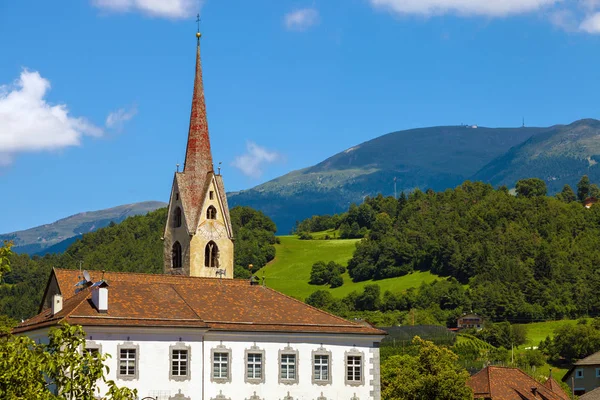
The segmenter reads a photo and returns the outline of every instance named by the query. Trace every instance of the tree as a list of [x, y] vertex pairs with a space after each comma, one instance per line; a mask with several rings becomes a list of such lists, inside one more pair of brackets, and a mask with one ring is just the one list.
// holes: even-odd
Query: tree
[[458, 356], [451, 351], [415, 336], [412, 343], [419, 348], [417, 356], [405, 355], [392, 356], [381, 365], [382, 400], [427, 400], [431, 399], [444, 400], [460, 400], [473, 399], [473, 392], [466, 384], [470, 374], [457, 364]]
[[569, 203], [574, 201], [577, 200], [575, 193], [571, 187], [567, 184], [565, 184], [561, 192], [556, 195], [557, 198], [562, 201], [566, 203]]
[[587, 175], [583, 175], [577, 185], [577, 197], [579, 201], [583, 201], [589, 197], [590, 193], [590, 181]]
[[530, 178], [528, 179], [519, 180], [516, 184], [516, 192], [519, 197], [525, 197], [529, 198], [534, 197], [546, 196], [547, 192], [547, 188], [545, 182], [538, 178]]
[[[64, 324], [49, 331], [49, 344], [37, 344], [26, 336], [9, 336], [0, 340], [0, 398], [7, 399], [36, 399], [59, 400], [73, 399], [92, 400], [98, 397], [98, 381], [103, 381], [109, 388], [105, 398], [112, 400], [132, 400], [137, 398], [137, 391], [126, 388], [118, 388], [114, 382], [105, 378], [108, 368], [104, 363], [108, 355], [85, 351], [85, 333], [81, 327]], [[57, 389], [55, 394], [50, 390], [51, 386]]]
[[4, 241], [4, 246], [0, 248], [0, 284], [2, 281], [2, 277], [11, 271], [10, 264], [10, 257], [12, 253], [11, 248], [13, 244], [11, 241]]

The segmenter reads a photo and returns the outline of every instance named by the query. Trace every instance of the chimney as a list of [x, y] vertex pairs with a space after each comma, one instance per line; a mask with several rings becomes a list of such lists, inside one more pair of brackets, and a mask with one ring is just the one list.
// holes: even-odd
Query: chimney
[[97, 310], [101, 313], [108, 313], [108, 284], [103, 281], [98, 284], [94, 284], [95, 288], [94, 286], [92, 293], [92, 301]]
[[62, 295], [58, 294], [56, 294], [52, 296], [52, 302], [51, 311], [53, 316], [60, 312], [62, 310], [63, 306], [63, 299]]

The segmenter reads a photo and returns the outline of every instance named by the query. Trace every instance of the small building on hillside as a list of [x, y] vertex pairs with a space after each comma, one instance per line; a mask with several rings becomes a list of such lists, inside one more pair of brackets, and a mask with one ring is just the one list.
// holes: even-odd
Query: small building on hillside
[[565, 375], [563, 379], [571, 388], [575, 394], [580, 396], [593, 390], [600, 387], [600, 351], [593, 354], [574, 363], [574, 364]]
[[465, 314], [457, 320], [457, 330], [468, 329], [482, 329], [484, 325], [484, 318], [476, 314]]
[[590, 197], [583, 201], [583, 203], [584, 207], [589, 209], [590, 208], [597, 203], [598, 203], [599, 200], [595, 197]]
[[474, 399], [495, 400], [533, 400], [537, 399], [546, 400], [570, 400], [568, 394], [561, 388], [559, 383], [550, 376], [544, 384], [537, 381], [518, 368], [488, 366], [470, 378], [467, 384], [474, 392]]

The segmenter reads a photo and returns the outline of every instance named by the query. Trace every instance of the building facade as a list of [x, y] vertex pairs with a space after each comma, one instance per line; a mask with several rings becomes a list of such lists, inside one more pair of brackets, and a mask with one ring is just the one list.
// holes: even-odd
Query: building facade
[[351, 322], [312, 307], [250, 280], [233, 279], [233, 235], [222, 177], [213, 170], [203, 91], [199, 41], [198, 42], [192, 113], [183, 172], [177, 172], [174, 177], [164, 235], [164, 274], [150, 274], [89, 271], [86, 275], [76, 270], [54, 269], [49, 278], [38, 315], [20, 324], [13, 333], [27, 335], [38, 341], [46, 341], [49, 329], [63, 322], [83, 326], [86, 333], [86, 350], [112, 355], [107, 362], [110, 369], [107, 377], [119, 385], [137, 389], [140, 398], [149, 397], [158, 400], [284, 400], [309, 399], [380, 400], [379, 344], [386, 333], [368, 325]]

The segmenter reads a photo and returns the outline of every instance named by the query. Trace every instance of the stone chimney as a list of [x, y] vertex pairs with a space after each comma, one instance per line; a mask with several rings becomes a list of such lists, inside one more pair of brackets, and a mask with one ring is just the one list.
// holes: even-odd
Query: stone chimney
[[62, 310], [63, 306], [63, 296], [59, 294], [56, 294], [52, 296], [52, 302], [51, 311], [53, 316], [60, 312]]
[[92, 301], [97, 310], [101, 313], [108, 313], [108, 284], [103, 281], [98, 284], [94, 284], [95, 287], [92, 288]]

